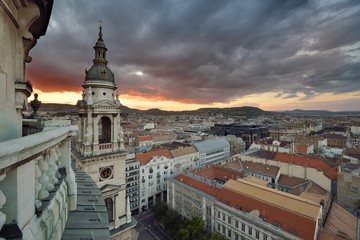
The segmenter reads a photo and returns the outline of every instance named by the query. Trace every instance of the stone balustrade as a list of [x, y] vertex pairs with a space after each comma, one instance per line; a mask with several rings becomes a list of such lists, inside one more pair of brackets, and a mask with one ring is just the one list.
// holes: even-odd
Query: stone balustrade
[[55, 129], [0, 143], [0, 238], [10, 239], [14, 238], [33, 239], [60, 239], [66, 223], [68, 212], [76, 209], [77, 201], [77, 197], [75, 175], [71, 167], [71, 151], [70, 140], [77, 130], [76, 126], [69, 126]]

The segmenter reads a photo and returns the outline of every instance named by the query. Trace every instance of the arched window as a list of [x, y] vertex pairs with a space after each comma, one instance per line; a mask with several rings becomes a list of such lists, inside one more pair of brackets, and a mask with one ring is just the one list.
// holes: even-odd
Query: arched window
[[103, 117], [99, 120], [98, 125], [98, 130], [99, 136], [98, 134], [99, 143], [110, 143], [111, 141], [111, 121], [109, 117]]
[[111, 198], [107, 198], [103, 201], [105, 201], [105, 204], [107, 209], [109, 222], [113, 221], [114, 219], [113, 214], [114, 216], [114, 211], [113, 206], [114, 208], [113, 200]]

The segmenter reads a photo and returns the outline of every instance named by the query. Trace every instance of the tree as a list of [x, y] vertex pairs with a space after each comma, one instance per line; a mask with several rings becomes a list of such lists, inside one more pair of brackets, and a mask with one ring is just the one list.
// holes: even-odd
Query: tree
[[190, 235], [190, 239], [204, 239], [206, 235], [204, 228], [204, 224], [203, 220], [198, 217], [192, 217], [189, 223], [186, 228], [189, 231]]
[[190, 234], [188, 230], [184, 229], [180, 229], [176, 234], [176, 235], [175, 239], [178, 240], [186, 240], [190, 239]]
[[154, 217], [157, 219], [161, 218], [161, 216], [164, 216], [168, 210], [168, 207], [166, 203], [162, 202], [157, 202], [155, 206], [152, 207], [152, 212], [154, 213]]
[[225, 237], [221, 234], [217, 232], [209, 234], [209, 237], [206, 239], [211, 240], [225, 240]]

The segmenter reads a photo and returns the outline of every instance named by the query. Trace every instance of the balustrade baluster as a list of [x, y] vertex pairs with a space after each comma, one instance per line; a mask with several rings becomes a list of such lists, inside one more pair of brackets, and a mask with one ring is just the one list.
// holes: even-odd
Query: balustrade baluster
[[38, 209], [39, 208], [42, 206], [42, 202], [39, 199], [40, 192], [42, 187], [40, 180], [42, 173], [41, 175], [41, 171], [39, 167], [39, 161], [40, 161], [42, 157], [38, 157], [35, 161], [35, 205]]
[[45, 159], [48, 165], [48, 169], [47, 174], [49, 178], [49, 182], [47, 188], [48, 192], [49, 191], [53, 189], [54, 189], [54, 184], [58, 182], [58, 179], [54, 176], [56, 175], [56, 171], [54, 166], [55, 164], [50, 154], [51, 153], [47, 153]]
[[53, 169], [55, 172], [55, 177], [58, 179], [62, 178], [61, 177], [61, 175], [58, 170], [59, 168], [59, 157], [56, 150], [56, 146], [55, 148], [52, 148], [50, 152], [50, 155], [53, 161], [53, 166], [52, 164]]
[[48, 185], [52, 183], [49, 183], [49, 178], [47, 174], [49, 168], [43, 156], [39, 159], [38, 165], [41, 172], [41, 176], [39, 180], [40, 184], [41, 184], [41, 188], [38, 197], [39, 195], [39, 199], [42, 200], [48, 197], [49, 196], [49, 192], [48, 191], [54, 188], [53, 184], [51, 189], [51, 185], [49, 189], [48, 190]]

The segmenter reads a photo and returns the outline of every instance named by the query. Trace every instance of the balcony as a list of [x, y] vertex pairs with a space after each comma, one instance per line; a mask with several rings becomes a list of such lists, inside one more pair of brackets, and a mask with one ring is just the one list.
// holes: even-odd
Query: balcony
[[99, 150], [113, 149], [112, 148], [112, 143], [101, 143], [103, 144], [99, 144]]
[[64, 230], [65, 224], [67, 220], [69, 211], [75, 210], [77, 203], [77, 191], [74, 172], [71, 167], [70, 147], [70, 139], [75, 133], [78, 127], [70, 126], [34, 134], [24, 137], [3, 142], [0, 143], [0, 238], [11, 239], [24, 237], [26, 239], [60, 239]]

